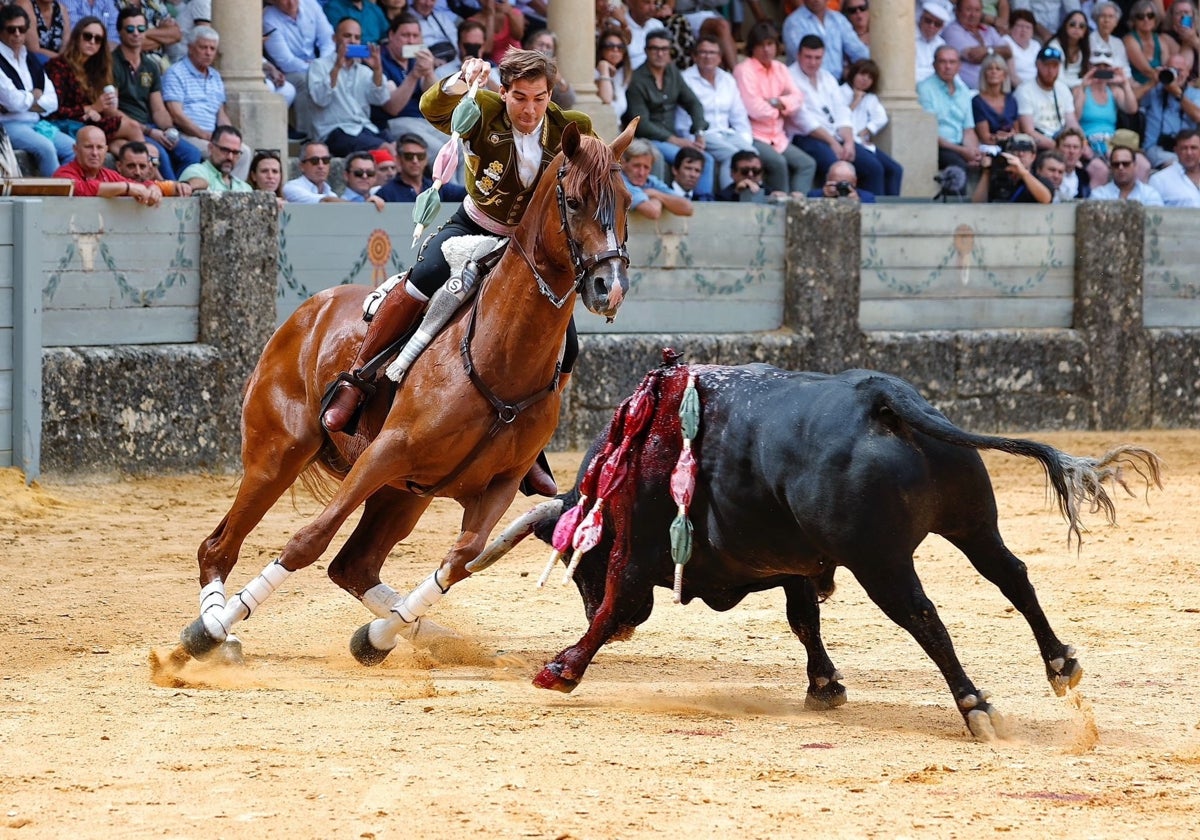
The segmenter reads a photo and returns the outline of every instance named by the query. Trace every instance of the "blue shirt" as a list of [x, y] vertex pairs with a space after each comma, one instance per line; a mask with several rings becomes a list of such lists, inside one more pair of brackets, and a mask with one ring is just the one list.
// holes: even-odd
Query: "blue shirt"
[[[390, 119], [405, 117], [425, 119], [420, 110], [419, 103], [424, 90], [419, 79], [414, 86], [413, 92], [407, 104], [396, 114], [388, 114], [381, 106], [373, 106], [371, 110], [371, 119], [378, 126], [385, 127]], [[404, 59], [396, 62], [385, 45], [380, 51], [381, 63], [384, 77], [392, 82], [398, 87], [404, 82], [415, 59]]]
[[643, 187], [634, 185], [623, 172], [622, 175], [631, 194], [632, 200], [629, 210], [632, 211], [650, 198], [645, 191], [645, 188], [654, 189], [664, 193], [672, 193], [673, 191], [665, 182], [653, 175], [649, 175], [646, 183]]
[[[386, 202], [400, 203], [405, 202], [411, 203], [415, 202], [419, 192], [396, 176], [377, 190], [376, 195]], [[466, 196], [465, 188], [456, 184], [445, 184], [438, 191], [439, 196], [443, 202], [461, 202]], [[423, 180], [421, 192], [429, 188], [434, 181], [426, 176]]]
[[823, 24], [807, 7], [803, 5], [787, 17], [783, 25], [783, 38], [786, 54], [780, 58], [790, 64], [796, 60], [800, 42], [805, 35], [811, 34], [820, 37], [824, 43], [825, 49], [822, 67], [838, 80], [842, 78], [845, 60], [852, 62], [871, 57], [869, 50], [858, 37], [848, 19], [838, 11], [826, 10]]
[[936, 117], [938, 125], [938, 136], [954, 144], [962, 144], [965, 129], [974, 130], [972, 100], [976, 93], [965, 84], [960, 76], [956, 76], [954, 81], [955, 89], [953, 94], [948, 90], [948, 86], [936, 74], [924, 80], [917, 85], [918, 100], [922, 108]]
[[[1185, 129], [1196, 129], [1196, 123], [1183, 112], [1179, 101], [1158, 86], [1151, 90], [1142, 100], [1142, 109], [1145, 116], [1145, 135], [1143, 141], [1143, 148], [1151, 148], [1159, 145], [1159, 137], [1164, 135], [1172, 136]], [[1185, 97], [1200, 106], [1200, 89], [1189, 85], [1185, 89]], [[1164, 107], [1164, 96], [1166, 100]]]
[[227, 98], [221, 74], [213, 67], [209, 66], [207, 75], [201, 73], [188, 57], [170, 66], [162, 80], [162, 95], [164, 102], [180, 102], [187, 117], [204, 131], [211, 131], [217, 126], [217, 117]]

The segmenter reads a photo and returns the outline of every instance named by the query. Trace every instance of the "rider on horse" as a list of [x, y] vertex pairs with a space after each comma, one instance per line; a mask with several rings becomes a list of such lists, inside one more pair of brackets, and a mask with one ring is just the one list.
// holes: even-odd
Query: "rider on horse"
[[[330, 433], [352, 428], [376, 373], [362, 368], [416, 323], [432, 295], [450, 279], [451, 269], [441, 250], [444, 241], [457, 236], [510, 236], [517, 227], [545, 169], [560, 150], [563, 129], [573, 121], [582, 133], [594, 136], [589, 116], [578, 111], [563, 111], [549, 100], [559, 74], [554, 60], [536, 51], [512, 50], [500, 64], [500, 94], [482, 89], [491, 68], [487, 62], [476, 58], [466, 58], [459, 72], [426, 91], [421, 100], [421, 110], [435, 127], [450, 134], [453, 110], [474, 80], [482, 85], [476, 96], [482, 117], [462, 136], [466, 149], [466, 198], [452, 218], [428, 238], [404, 281], [394, 284], [373, 312], [363, 315], [370, 324], [350, 372], [340, 377], [323, 410], [322, 423]], [[530, 489], [546, 496], [558, 492], [542, 455], [525, 478]], [[577, 340], [572, 323], [562, 364], [564, 384], [578, 351]]]

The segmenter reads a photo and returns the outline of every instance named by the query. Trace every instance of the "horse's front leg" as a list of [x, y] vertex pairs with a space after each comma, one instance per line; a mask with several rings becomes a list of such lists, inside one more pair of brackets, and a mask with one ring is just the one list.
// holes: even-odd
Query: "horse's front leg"
[[454, 545], [436, 570], [409, 593], [389, 607], [389, 614], [360, 627], [351, 642], [352, 653], [359, 662], [366, 665], [377, 664], [394, 648], [400, 638], [415, 640], [421, 629], [421, 619], [456, 583], [470, 576], [467, 564], [483, 551], [488, 537], [515, 497], [520, 478], [498, 477], [478, 496], [468, 500], [459, 500], [465, 505], [461, 531]]

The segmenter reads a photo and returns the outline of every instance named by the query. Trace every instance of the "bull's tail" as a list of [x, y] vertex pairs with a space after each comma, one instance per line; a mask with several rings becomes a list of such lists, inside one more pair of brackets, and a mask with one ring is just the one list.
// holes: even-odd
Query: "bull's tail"
[[960, 429], [904, 382], [892, 377], [875, 376], [864, 379], [857, 387], [871, 390], [872, 417], [882, 424], [893, 428], [901, 424], [944, 443], [977, 449], [995, 450], [1034, 459], [1041, 464], [1053, 489], [1059, 510], [1069, 525], [1068, 542], [1081, 540], [1080, 512], [1086, 506], [1091, 513], [1102, 512], [1110, 525], [1116, 522], [1116, 509], [1105, 485], [1119, 486], [1130, 496], [1136, 495], [1127, 480], [1127, 469], [1139, 476], [1147, 492], [1152, 485], [1161, 489], [1162, 461], [1150, 450], [1134, 445], [1120, 445], [1098, 458], [1072, 456], [1046, 444], [1026, 439], [977, 434]]

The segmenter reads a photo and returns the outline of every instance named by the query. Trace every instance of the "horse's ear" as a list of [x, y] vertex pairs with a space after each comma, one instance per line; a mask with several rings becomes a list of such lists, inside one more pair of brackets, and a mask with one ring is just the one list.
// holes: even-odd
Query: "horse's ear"
[[574, 121], [568, 123], [564, 130], [562, 137], [562, 149], [565, 156], [568, 160], [572, 159], [578, 151], [580, 144], [580, 135], [578, 127]]
[[641, 117], [634, 117], [626, 128], [614, 141], [611, 146], [615, 158], [619, 160], [626, 149], [634, 137], [637, 126]]

